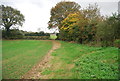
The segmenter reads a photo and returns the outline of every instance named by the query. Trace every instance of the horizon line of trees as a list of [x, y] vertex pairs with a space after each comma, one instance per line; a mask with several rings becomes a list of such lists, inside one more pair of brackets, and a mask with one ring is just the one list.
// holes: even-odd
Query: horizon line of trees
[[[58, 39], [65, 41], [73, 41], [82, 44], [90, 43], [92, 42], [96, 44], [101, 42], [101, 46], [113, 46], [116, 41], [120, 44], [120, 15], [116, 14], [111, 15], [113, 16], [107, 17], [101, 16], [100, 11], [100, 9], [97, 4], [91, 5], [90, 3], [87, 8], [81, 9], [81, 7], [78, 3], [71, 1], [62, 1], [58, 3], [57, 3], [55, 7], [52, 7], [50, 14], [51, 15], [50, 20], [48, 23], [48, 27], [49, 29], [58, 27], [59, 32], [57, 40]], [[25, 20], [24, 16], [20, 11], [9, 6], [0, 5], [0, 9], [2, 9], [2, 20], [1, 27], [4, 27], [5, 30], [2, 30], [3, 35], [3, 38], [8, 38], [8, 39], [12, 37], [17, 36], [21, 38], [23, 36], [48, 36], [48, 33], [41, 32], [37, 33], [38, 32], [30, 33], [21, 32], [19, 29], [14, 29], [15, 28], [19, 26], [22, 26]], [[12, 27], [13, 29], [11, 29]], [[120, 45], [119, 46], [120, 48]]]
[[1, 17], [2, 18], [2, 22], [0, 24], [0, 29], [2, 32], [2, 38], [5, 39], [12, 39], [10, 38], [14, 39], [19, 38], [24, 38], [24, 36], [50, 36], [49, 33], [45, 33], [44, 31], [40, 31], [39, 29], [39, 32], [29, 32], [21, 30], [19, 30], [19, 26], [23, 27], [22, 26], [24, 22], [25, 20], [25, 19], [24, 15], [18, 10], [13, 8], [10, 6], [1, 5], [0, 8], [1, 11], [2, 9], [1, 14], [0, 18]]
[[1, 30], [2, 32], [2, 38], [5, 39], [22, 39], [25, 38], [23, 39], [30, 37], [38, 39], [35, 37], [39, 37], [39, 36], [43, 37], [48, 36], [46, 37], [50, 36], [50, 33], [45, 33], [44, 31], [36, 32], [30, 32], [17, 29], [10, 29], [10, 34], [8, 38], [6, 35], [6, 30]]
[[101, 43], [101, 46], [112, 46], [114, 45], [114, 41], [119, 41], [119, 45], [120, 43], [120, 15], [116, 14], [111, 15], [113, 16], [107, 17], [101, 16], [100, 11], [100, 7], [99, 9], [97, 4], [91, 5], [90, 3], [89, 6], [84, 9], [80, 9], [81, 7], [78, 3], [69, 1], [62, 1], [58, 3], [57, 2], [56, 6], [51, 9], [51, 14], [50, 21], [48, 23], [49, 27], [47, 28], [54, 28], [58, 27], [59, 32], [59, 39], [66, 41], [73, 41], [82, 44], [91, 43], [89, 42], [94, 42], [95, 44], [100, 43]]

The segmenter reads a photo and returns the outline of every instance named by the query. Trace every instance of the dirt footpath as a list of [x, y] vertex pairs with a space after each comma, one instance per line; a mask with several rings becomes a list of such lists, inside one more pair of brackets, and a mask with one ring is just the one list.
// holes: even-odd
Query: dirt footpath
[[[39, 79], [43, 76], [41, 74], [44, 68], [49, 67], [51, 66], [48, 64], [48, 63], [52, 57], [51, 54], [53, 51], [59, 48], [60, 48], [61, 44], [57, 41], [53, 40], [51, 40], [53, 44], [52, 50], [51, 48], [48, 53], [45, 55], [43, 59], [34, 66], [33, 67], [33, 68], [20, 78], [23, 79]], [[50, 41], [50, 40], [49, 39], [49, 41]]]

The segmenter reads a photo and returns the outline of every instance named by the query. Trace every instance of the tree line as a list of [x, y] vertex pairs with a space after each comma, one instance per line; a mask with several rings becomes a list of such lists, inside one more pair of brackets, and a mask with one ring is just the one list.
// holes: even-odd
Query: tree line
[[6, 34], [6, 30], [2, 30], [2, 38], [5, 39], [23, 39], [24, 37], [24, 39], [28, 38], [26, 39], [30, 38], [31, 35], [31, 38], [36, 39], [38, 39], [34, 36], [38, 36], [36, 37], [41, 36], [48, 36], [49, 38], [50, 34], [48, 33], [43, 32], [45, 31], [35, 32], [30, 32], [17, 29], [10, 29], [10, 31], [9, 38]]
[[112, 14], [114, 15], [108, 17], [102, 16], [101, 17], [100, 10], [97, 4], [92, 5], [90, 4], [87, 8], [83, 9], [81, 9], [81, 7], [78, 3], [74, 2], [66, 1], [62, 1], [58, 3], [57, 2], [56, 6], [51, 9], [51, 14], [50, 21], [48, 23], [48, 28], [54, 28], [58, 27], [59, 33], [59, 39], [61, 40], [68, 41], [72, 41], [83, 44], [94, 42], [92, 43], [96, 43], [94, 44], [100, 43], [101, 46], [113, 46], [115, 41], [119, 42], [120, 44], [120, 15], [116, 14]]
[[[0, 8], [2, 10], [1, 15], [2, 13], [2, 23], [0, 24], [2, 32], [2, 38], [5, 39], [17, 39], [28, 38], [26, 39], [31, 38], [28, 36], [33, 36], [32, 39], [38, 39], [34, 36], [50, 36], [49, 33], [45, 33], [44, 31], [36, 32], [29, 32], [21, 30], [20, 31], [18, 27], [23, 25], [24, 21], [25, 21], [25, 17], [24, 16], [20, 11], [9, 6], [7, 6], [1, 5]], [[40, 38], [43, 39], [47, 37], [42, 37], [44, 38]]]
[[[87, 43], [95, 44], [95, 45], [100, 43], [101, 46], [113, 46], [115, 42], [116, 44], [120, 43], [120, 15], [114, 13], [112, 16], [104, 17], [106, 16], [101, 16], [100, 11], [100, 10], [97, 4], [91, 5], [91, 4], [87, 7], [83, 9], [81, 9], [81, 7], [78, 3], [69, 1], [62, 1], [58, 3], [57, 2], [56, 6], [51, 8], [50, 15], [51, 15], [50, 20], [48, 23], [48, 28], [58, 28], [59, 32], [57, 40], [58, 39], [66, 41], [71, 41], [76, 42], [82, 44], [89, 44]], [[37, 33], [37, 32], [32, 33], [23, 31], [21, 31], [15, 27], [22, 26], [25, 20], [25, 18], [23, 14], [20, 11], [9, 6], [7, 6], [1, 5], [0, 7], [2, 10], [2, 23], [0, 24], [2, 29], [2, 37], [5, 38], [17, 37], [20, 38], [24, 35], [25, 36], [49, 36], [48, 33], [40, 32]]]

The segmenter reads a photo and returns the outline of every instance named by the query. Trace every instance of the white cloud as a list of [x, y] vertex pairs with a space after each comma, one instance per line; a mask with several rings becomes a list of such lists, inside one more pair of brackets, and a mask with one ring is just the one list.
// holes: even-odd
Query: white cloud
[[25, 23], [22, 28], [19, 28], [27, 31], [35, 31], [33, 32], [37, 31], [38, 28], [41, 28], [42, 31], [45, 31], [47, 27], [47, 22], [50, 20], [48, 20], [50, 16], [49, 13], [50, 15], [49, 10], [46, 9], [48, 8], [43, 7], [42, 8], [40, 4], [39, 6], [33, 3], [27, 2], [28, 3], [23, 2], [25, 3], [19, 3], [15, 4], [15, 7], [20, 9], [18, 10], [20, 10], [22, 14], [24, 14], [26, 22], [25, 20]]

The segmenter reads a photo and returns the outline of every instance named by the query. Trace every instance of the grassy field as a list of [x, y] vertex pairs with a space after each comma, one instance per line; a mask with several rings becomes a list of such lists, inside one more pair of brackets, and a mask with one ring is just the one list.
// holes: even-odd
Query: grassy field
[[2, 80], [2, 41], [0, 39], [0, 80]]
[[[113, 47], [109, 47], [105, 48], [101, 47], [91, 47], [89, 46], [72, 43], [65, 42], [61, 41], [58, 41], [61, 43], [61, 47], [53, 52], [52, 55], [53, 57], [48, 64], [52, 65], [51, 66], [44, 69], [42, 73], [43, 77], [41, 78], [52, 79], [117, 79], [118, 77], [118, 49]], [[48, 41], [29, 40], [16, 40], [10, 41], [10, 40], [8, 41], [3, 41], [3, 51], [2, 49], [3, 55], [2, 55], [3, 57], [2, 59], [3, 67], [2, 71], [3, 75], [3, 79], [18, 79], [32, 68], [51, 48], [52, 46], [52, 42]]]
[[109, 47], [105, 48], [101, 47], [91, 47], [83, 45], [70, 43], [65, 42], [61, 42], [61, 48], [58, 49], [52, 53], [52, 57], [53, 56], [55, 57], [48, 63], [51, 64], [51, 67], [44, 69], [43, 73], [42, 71], [43, 78], [58, 79], [117, 79], [118, 77], [118, 49], [113, 47]]
[[3, 67], [2, 72], [3, 70], [2, 74], [3, 72], [3, 79], [19, 79], [20, 77], [21, 76], [31, 69], [48, 51], [49, 50], [50, 50], [52, 46], [52, 42], [48, 41], [44, 41], [28, 40], [14, 40], [16, 41], [12, 40], [14, 41], [3, 41], [3, 56], [2, 54], [3, 58], [2, 59]]
[[54, 40], [58, 37], [55, 35], [50, 35], [50, 39], [54, 39]]

